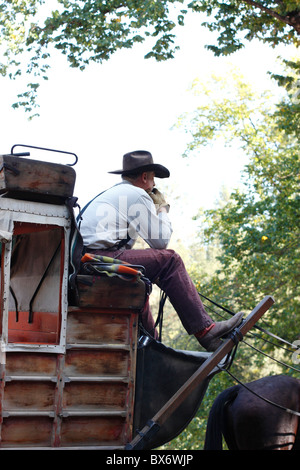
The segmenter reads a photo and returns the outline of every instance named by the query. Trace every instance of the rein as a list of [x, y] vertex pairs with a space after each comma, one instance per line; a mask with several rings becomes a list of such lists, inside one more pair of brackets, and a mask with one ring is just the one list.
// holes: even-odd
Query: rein
[[[258, 325], [254, 325], [254, 329], [255, 328], [266, 334], [271, 337], [280, 341], [292, 347], [294, 346], [289, 342], [282, 338], [259, 326]], [[235, 315], [234, 312], [231, 311], [225, 307], [222, 306], [214, 301], [213, 301], [199, 292], [198, 293], [199, 295], [224, 311], [225, 311], [231, 315]]]
[[[294, 367], [275, 358], [253, 346], [243, 339], [243, 343], [257, 352], [285, 367], [300, 373], [299, 369]], [[270, 336], [274, 337], [278, 340], [293, 346], [293, 345], [285, 340], [256, 325], [254, 325], [254, 328], [260, 329], [261, 331]], [[274, 346], [275, 346], [285, 350], [289, 352], [294, 352], [284, 347], [279, 345], [269, 340], [265, 339], [263, 340]], [[206, 297], [202, 295], [204, 297], [208, 300], [216, 305], [220, 308], [225, 310], [232, 315], [235, 315], [231, 311], [212, 301]], [[249, 332], [249, 335], [253, 337], [258, 337], [259, 339], [259, 336]], [[211, 309], [214, 313], [218, 314], [212, 309]], [[209, 309], [209, 307], [207, 305], [206, 307]], [[199, 295], [201, 295], [200, 292]]]
[[[278, 404], [258, 394], [252, 390], [245, 384], [238, 379], [230, 372], [229, 373], [229, 368], [233, 361], [233, 357], [229, 365], [229, 367], [223, 367], [217, 366], [219, 370], [227, 372], [237, 383], [246, 389], [251, 393], [267, 403], [280, 409], [290, 414], [300, 417], [300, 412], [295, 411]], [[239, 340], [242, 341], [248, 346], [267, 357], [276, 362], [284, 366], [294, 370], [300, 373], [300, 370], [280, 361], [273, 358], [262, 351], [256, 348], [248, 343], [242, 338]], [[293, 347], [293, 345], [287, 341], [257, 325], [254, 325], [254, 329], [255, 328], [272, 337], [288, 345]], [[234, 316], [234, 313], [228, 309], [213, 301], [199, 292], [198, 293], [199, 295], [221, 309]], [[236, 343], [234, 354], [235, 355], [238, 343]]]
[[280, 409], [290, 414], [300, 417], [300, 412], [295, 411], [278, 404], [258, 394], [252, 390], [245, 384], [239, 380], [227, 369], [217, 366], [219, 370], [227, 372], [237, 383], [259, 398], [267, 403]]
[[[294, 370], [300, 373], [300, 370], [269, 356], [269, 355], [247, 343], [243, 338], [238, 338], [238, 341], [236, 341], [234, 352], [229, 363], [225, 368], [217, 366], [220, 370], [228, 373], [231, 377], [234, 380], [240, 385], [246, 389], [251, 393], [267, 403], [280, 409], [290, 414], [300, 417], [300, 412], [295, 411], [278, 404], [258, 394], [252, 390], [245, 384], [235, 377], [229, 370], [229, 369], [232, 364], [237, 350], [238, 342], [242, 341], [248, 346], [267, 357], [276, 362], [284, 366]], [[163, 310], [165, 302], [167, 298], [166, 294], [162, 291], [159, 305], [159, 309], [155, 327], [159, 325], [160, 329], [159, 334], [159, 341], [161, 341], [162, 326], [163, 318]], [[288, 345], [294, 347], [291, 343], [265, 329], [257, 325], [254, 325], [254, 329], [255, 328], [268, 335]], [[231, 315], [235, 314], [227, 308], [210, 299], [204, 295], [199, 292], [198, 293], [200, 296]], [[233, 340], [236, 338], [232, 338]]]

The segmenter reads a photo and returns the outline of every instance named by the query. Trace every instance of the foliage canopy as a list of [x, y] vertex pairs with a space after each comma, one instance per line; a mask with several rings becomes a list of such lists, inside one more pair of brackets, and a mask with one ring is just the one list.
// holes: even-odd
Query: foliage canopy
[[[283, 117], [300, 102], [291, 91], [280, 104], [273, 103], [269, 92], [258, 96], [250, 86], [235, 72], [231, 72], [230, 78], [226, 81], [214, 76], [211, 87], [201, 86], [201, 103], [192, 115], [188, 114], [182, 116], [179, 122], [192, 137], [186, 154], [195, 153], [201, 145], [207, 145], [219, 137], [229, 147], [234, 141], [249, 158], [243, 173], [244, 186], [233, 191], [224, 205], [206, 213], [206, 229], [207, 241], [217, 240], [222, 249], [219, 259], [221, 266], [205, 288], [219, 298], [221, 304], [230, 306], [233, 311], [255, 305], [261, 300], [261, 296], [269, 294], [275, 296], [276, 304], [272, 309], [274, 316], [273, 324], [279, 335], [286, 333], [293, 342], [299, 319], [297, 312], [299, 301], [298, 283], [299, 279], [299, 190], [298, 186], [299, 168], [299, 120], [291, 121], [286, 128], [281, 125]], [[193, 88], [196, 93], [199, 86], [196, 81]]]
[[219, 33], [217, 44], [206, 46], [217, 55], [227, 55], [243, 47], [243, 42], [255, 38], [274, 46], [280, 42], [299, 45], [300, 37], [300, 8], [298, 0], [263, 0], [259, 1], [245, 0], [210, 1], [196, 0], [189, 3], [184, 0], [109, 0], [55, 0], [54, 7], [44, 0], [8, 0], [0, 5], [0, 45], [2, 56], [0, 67], [0, 73], [11, 78], [16, 78], [23, 74], [24, 70], [33, 77], [26, 92], [19, 96], [19, 101], [14, 107], [23, 106], [28, 112], [37, 105], [36, 98], [41, 79], [47, 79], [47, 73], [50, 66], [50, 57], [54, 49], [66, 56], [70, 66], [83, 70], [91, 62], [101, 62], [108, 59], [118, 50], [132, 47], [149, 39], [153, 48], [144, 56], [159, 61], [173, 58], [177, 48], [175, 27], [184, 25], [185, 16], [188, 12], [201, 13], [199, 24]]
[[[270, 93], [257, 94], [238, 72], [232, 70], [227, 79], [214, 76], [209, 84], [194, 82], [192, 91], [200, 103], [195, 110], [180, 117], [178, 123], [191, 137], [185, 156], [199, 158], [197, 154], [201, 147], [221, 139], [224, 145], [230, 147], [233, 142], [240, 145], [241, 152], [246, 153], [248, 158], [243, 174], [243, 186], [229, 193], [224, 192], [217, 207], [200, 215], [202, 223], [205, 227], [205, 239], [208, 250], [212, 247], [219, 248], [215, 253], [219, 264], [213, 274], [204, 276], [201, 267], [191, 273], [199, 292], [233, 312], [244, 310], [246, 314], [266, 295], [271, 294], [275, 299], [275, 304], [259, 323], [268, 330], [291, 343], [299, 339], [299, 137], [299, 119], [291, 119], [291, 114], [299, 107], [298, 80], [293, 79], [296, 63], [291, 63], [292, 68], [286, 71], [285, 77], [277, 77], [280, 83], [286, 87], [286, 93], [278, 104]], [[273, 373], [299, 376], [299, 367], [293, 363], [293, 349], [279, 342], [278, 347], [274, 347], [276, 340], [253, 330], [240, 345], [230, 370], [233, 376], [245, 383]], [[209, 411], [216, 396], [223, 390], [234, 384], [226, 373], [222, 372], [210, 384], [198, 413], [191, 423], [176, 440], [168, 444], [165, 448], [194, 449], [202, 448], [205, 436], [205, 427]], [[225, 313], [204, 299], [206, 307], [217, 321]]]

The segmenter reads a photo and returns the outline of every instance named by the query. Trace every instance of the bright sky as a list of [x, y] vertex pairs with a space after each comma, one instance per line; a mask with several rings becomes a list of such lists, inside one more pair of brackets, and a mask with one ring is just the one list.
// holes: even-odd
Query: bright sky
[[[164, 189], [171, 204], [171, 215], [177, 237], [193, 236], [194, 227], [190, 219], [197, 211], [198, 207], [212, 208], [223, 184], [230, 189], [239, 183], [241, 170], [245, 162], [238, 149], [225, 149], [215, 146], [211, 149], [200, 149], [196, 159], [182, 159], [187, 137], [181, 132], [171, 129], [180, 114], [193, 108], [193, 98], [187, 90], [195, 77], [206, 79], [213, 72], [220, 74], [225, 73], [231, 63], [238, 66], [247, 79], [252, 81], [258, 89], [270, 88], [272, 84], [266, 71], [274, 71], [276, 58], [282, 52], [254, 42], [246, 46], [242, 51], [227, 58], [217, 58], [203, 47], [213, 41], [213, 35], [199, 25], [200, 21], [197, 14], [188, 16], [185, 27], [178, 30], [178, 43], [181, 48], [174, 59], [161, 63], [144, 59], [144, 54], [149, 51], [142, 45], [116, 53], [107, 63], [91, 65], [83, 72], [68, 67], [65, 57], [56, 56], [52, 63], [48, 81], [43, 83], [39, 93], [40, 117], [30, 121], [22, 110], [11, 110], [11, 104], [16, 101], [16, 95], [24, 90], [19, 82], [1, 78], [0, 83], [1, 112], [0, 116], [1, 142], [0, 153], [9, 153], [13, 144], [25, 144], [69, 151], [78, 154], [79, 161], [75, 168], [77, 175], [75, 193], [81, 206], [102, 190], [119, 181], [119, 176], [107, 175], [108, 171], [121, 168], [123, 154], [132, 150], [143, 149], [151, 151], [154, 161], [169, 167], [171, 174], [169, 181], [156, 181], [157, 187]], [[53, 154], [36, 153], [32, 150], [31, 157], [37, 159], [41, 157], [54, 160]], [[60, 163], [69, 163], [73, 158], [60, 156]]]

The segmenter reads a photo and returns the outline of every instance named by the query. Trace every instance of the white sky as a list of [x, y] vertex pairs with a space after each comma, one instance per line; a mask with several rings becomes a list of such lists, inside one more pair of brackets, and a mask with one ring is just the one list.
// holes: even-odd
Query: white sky
[[[247, 79], [260, 89], [270, 88], [272, 84], [267, 75], [267, 71], [276, 69], [276, 58], [282, 50], [275, 50], [253, 41], [240, 52], [226, 58], [218, 58], [204, 48], [204, 44], [213, 43], [213, 34], [201, 27], [198, 15], [190, 14], [184, 27], [178, 29], [178, 42], [180, 49], [173, 60], [161, 63], [144, 59], [144, 54], [150, 50], [143, 45], [139, 45], [130, 50], [118, 51], [107, 63], [90, 65], [84, 72], [68, 67], [65, 57], [57, 55], [52, 62], [48, 81], [43, 82], [39, 93], [40, 117], [30, 121], [22, 110], [11, 110], [11, 104], [16, 101], [16, 95], [24, 90], [18, 81], [13, 82], [0, 78], [0, 101], [1, 105], [0, 122], [0, 153], [9, 153], [13, 144], [25, 144], [64, 150], [77, 153], [79, 161], [75, 168], [77, 175], [75, 193], [81, 206], [102, 190], [119, 181], [119, 176], [107, 175], [108, 171], [121, 168], [123, 154], [131, 150], [142, 149], [151, 151], [155, 162], [163, 164], [171, 170], [171, 178], [167, 181], [156, 180], [157, 187], [165, 190], [171, 205], [170, 215], [173, 221], [175, 237], [193, 236], [194, 227], [191, 218], [199, 207], [212, 208], [223, 184], [230, 189], [239, 183], [241, 169], [246, 162], [238, 149], [224, 149], [217, 145], [210, 149], [200, 149], [197, 157], [188, 160], [181, 157], [185, 149], [186, 137], [182, 132], [171, 130], [179, 115], [193, 107], [193, 98], [187, 90], [195, 77], [208, 78], [212, 72], [220, 74], [225, 73], [231, 63], [238, 66]], [[31, 151], [31, 158], [50, 157], [46, 154]], [[73, 158], [61, 156], [58, 161], [68, 164]], [[52, 153], [50, 161], [55, 161]]]

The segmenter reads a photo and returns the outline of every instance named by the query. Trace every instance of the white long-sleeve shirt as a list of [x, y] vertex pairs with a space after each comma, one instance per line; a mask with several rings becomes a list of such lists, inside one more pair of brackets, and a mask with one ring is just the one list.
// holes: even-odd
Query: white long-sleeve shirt
[[123, 181], [105, 191], [93, 200], [83, 213], [80, 228], [83, 240], [85, 246], [92, 249], [116, 249], [122, 241], [127, 239], [126, 248], [132, 248], [139, 235], [151, 248], [162, 249], [166, 248], [170, 240], [172, 229], [171, 223], [167, 213], [162, 211], [157, 214], [155, 206], [151, 198], [144, 189], [137, 187], [127, 181]]

